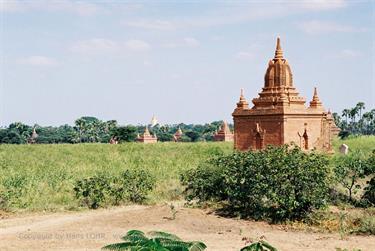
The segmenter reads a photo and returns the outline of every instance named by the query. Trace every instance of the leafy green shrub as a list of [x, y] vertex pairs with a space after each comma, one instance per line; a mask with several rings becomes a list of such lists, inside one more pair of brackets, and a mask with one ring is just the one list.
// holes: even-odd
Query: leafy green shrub
[[277, 249], [273, 247], [268, 243], [264, 241], [261, 241], [253, 243], [252, 244], [241, 249], [240, 251], [277, 251]]
[[335, 160], [336, 164], [334, 170], [337, 181], [347, 190], [350, 202], [353, 202], [353, 194], [356, 194], [361, 188], [360, 179], [365, 178], [368, 168], [368, 160], [361, 151], [357, 151], [348, 155], [339, 157]]
[[136, 169], [132, 170], [126, 170], [120, 177], [120, 184], [122, 184], [125, 189], [124, 198], [132, 202], [139, 203], [145, 200], [148, 193], [154, 188], [155, 184], [155, 179], [148, 171], [140, 169]]
[[222, 186], [224, 178], [223, 171], [219, 171], [219, 167], [214, 164], [215, 160], [206, 163], [202, 163], [198, 169], [191, 169], [181, 174], [180, 181], [181, 179], [182, 184], [186, 186], [185, 193], [185, 198], [189, 201], [196, 199], [201, 201], [216, 200], [224, 200], [227, 198], [223, 187]]
[[270, 219], [274, 222], [289, 219], [301, 219], [314, 209], [323, 207], [326, 203], [329, 181], [328, 157], [315, 152], [305, 153], [299, 148], [286, 146], [278, 147], [270, 146], [261, 151], [237, 152], [230, 155], [218, 157], [200, 166], [195, 170], [190, 171], [181, 177], [182, 182], [186, 187], [186, 199], [191, 201], [195, 199], [199, 202], [210, 200], [228, 202], [231, 212], [239, 212], [241, 216], [250, 216], [256, 219]]
[[81, 200], [81, 204], [90, 208], [93, 209], [100, 207], [105, 200], [108, 199], [109, 183], [109, 178], [104, 176], [96, 176], [87, 178], [77, 181], [73, 189], [74, 189], [76, 197]]
[[353, 228], [355, 229], [350, 232], [353, 233], [360, 234], [364, 234], [375, 235], [375, 219], [374, 215], [370, 216], [362, 217], [356, 222], [357, 227]]
[[27, 184], [27, 177], [23, 175], [13, 175], [4, 179], [0, 187], [0, 209], [7, 210], [14, 206], [20, 207], [24, 207], [26, 205], [20, 205], [19, 200], [20, 196], [21, 197], [25, 190], [25, 188]]
[[364, 195], [363, 193], [362, 199], [366, 205], [370, 205], [375, 206], [375, 177], [374, 177], [369, 181], [367, 181], [367, 185], [364, 190]]
[[163, 232], [150, 232], [146, 235], [141, 231], [135, 230], [131, 230], [124, 236], [122, 238], [125, 242], [107, 245], [101, 249], [116, 250], [128, 250], [139, 251], [143, 250], [148, 251], [202, 251], [206, 249], [206, 245], [204, 243], [195, 241], [191, 242], [185, 242], [175, 235]]
[[101, 175], [83, 179], [76, 182], [74, 189], [76, 198], [80, 199], [82, 205], [86, 206], [92, 209], [95, 209], [106, 204], [117, 205], [122, 201], [129, 201], [137, 203], [143, 202], [146, 198], [147, 194], [155, 187], [155, 181], [154, 177], [150, 175], [150, 173], [144, 170], [125, 170], [121, 175], [110, 177]]

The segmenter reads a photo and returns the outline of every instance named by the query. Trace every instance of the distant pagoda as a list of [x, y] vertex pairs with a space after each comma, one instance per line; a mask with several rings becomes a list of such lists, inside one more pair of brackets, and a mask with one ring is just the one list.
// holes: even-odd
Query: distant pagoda
[[181, 140], [183, 133], [180, 127], [178, 127], [178, 129], [173, 136], [173, 138], [174, 142], [179, 142]]
[[138, 142], [146, 144], [153, 143], [157, 143], [157, 136], [155, 135], [151, 135], [147, 126], [146, 125], [144, 133], [140, 135], [138, 133], [136, 140]]
[[153, 115], [153, 116], [150, 123], [151, 127], [153, 127], [157, 125], [159, 123], [155, 115]]
[[230, 142], [234, 140], [234, 135], [231, 131], [226, 121], [223, 121], [222, 125], [220, 126], [219, 131], [215, 132], [214, 137], [214, 141], [223, 141]]
[[36, 132], [36, 128], [34, 127], [31, 135], [28, 140], [28, 143], [31, 144], [35, 144], [37, 140], [38, 136], [38, 134]]

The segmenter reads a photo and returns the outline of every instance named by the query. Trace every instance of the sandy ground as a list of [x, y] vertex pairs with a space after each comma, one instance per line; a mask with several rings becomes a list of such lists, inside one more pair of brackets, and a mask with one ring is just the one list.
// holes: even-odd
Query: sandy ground
[[261, 237], [275, 246], [280, 251], [302, 250], [306, 251], [327, 250], [335, 251], [336, 247], [350, 249], [359, 248], [363, 251], [375, 251], [375, 236], [351, 236], [341, 240], [338, 234], [308, 233], [284, 230], [282, 226], [272, 225], [261, 222], [222, 218], [201, 209], [179, 208], [175, 220], [171, 219], [171, 211], [169, 206], [158, 206], [130, 206], [80, 212], [57, 213], [41, 215], [11, 215], [0, 220], [0, 250], [100, 250], [104, 245], [121, 241], [120, 237], [133, 228], [145, 231], [159, 230], [173, 233], [185, 240], [200, 240], [206, 243], [209, 251], [237, 251], [244, 246], [246, 239], [256, 239]]

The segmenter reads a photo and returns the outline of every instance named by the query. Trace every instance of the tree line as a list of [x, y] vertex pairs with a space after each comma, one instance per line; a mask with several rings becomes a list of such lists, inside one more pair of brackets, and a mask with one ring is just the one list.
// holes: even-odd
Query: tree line
[[[146, 125], [127, 125], [123, 126], [119, 125], [116, 120], [103, 121], [95, 117], [86, 116], [76, 119], [73, 126], [67, 124], [60, 126], [43, 126], [35, 125], [31, 126], [20, 122], [15, 122], [4, 128], [0, 128], [0, 143], [14, 144], [37, 143], [43, 144], [60, 143], [108, 143], [111, 138], [115, 138], [118, 142], [134, 142], [138, 134], [143, 134]], [[341, 129], [339, 136], [343, 138], [353, 135], [375, 135], [375, 108], [365, 112], [365, 103], [359, 102], [352, 108], [344, 109], [341, 114], [337, 113], [332, 113], [336, 124]], [[203, 124], [184, 124], [184, 123], [169, 125], [162, 125], [158, 124], [152, 127], [148, 125], [151, 133], [157, 135], [159, 141], [164, 142], [169, 141], [173, 141], [173, 135], [180, 127], [183, 132], [180, 142], [213, 141], [213, 135], [219, 128], [223, 121], [214, 121], [214, 122]], [[38, 136], [33, 139], [33, 129]], [[233, 125], [229, 125], [233, 130]]]
[[337, 113], [332, 113], [336, 124], [341, 130], [339, 134], [340, 138], [345, 138], [351, 135], [375, 135], [375, 109], [371, 109], [370, 111], [365, 111], [365, 102], [358, 102], [354, 107], [345, 109], [342, 111], [341, 116]]
[[[32, 126], [17, 122], [11, 124], [7, 127], [0, 129], [0, 143], [11, 144], [16, 144], [37, 143], [42, 144], [65, 143], [108, 143], [111, 139], [115, 139], [119, 142], [132, 142], [136, 140], [137, 135], [144, 132], [146, 125], [118, 125], [116, 120], [103, 121], [95, 117], [84, 116], [75, 121], [73, 126], [67, 124], [60, 126], [41, 126], [36, 124]], [[150, 132], [158, 137], [158, 141], [164, 142], [167, 141], [173, 141], [173, 136], [180, 127], [183, 133], [180, 141], [184, 142], [213, 141], [213, 135], [219, 128], [223, 121], [215, 121], [211, 123], [201, 124], [185, 124], [183, 123], [171, 125], [160, 125], [158, 124], [154, 126], [148, 125]]]

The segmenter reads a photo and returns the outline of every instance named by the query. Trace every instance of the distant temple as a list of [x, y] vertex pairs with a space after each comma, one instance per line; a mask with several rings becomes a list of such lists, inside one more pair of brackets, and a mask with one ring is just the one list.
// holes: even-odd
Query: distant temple
[[151, 135], [147, 126], [146, 127], [144, 133], [140, 135], [138, 133], [136, 140], [138, 142], [147, 144], [148, 143], [155, 143], [157, 142], [157, 138], [156, 135]]
[[234, 136], [229, 127], [227, 123], [228, 122], [223, 121], [222, 125], [220, 126], [219, 131], [215, 132], [214, 137], [214, 141], [233, 141], [234, 137]]
[[150, 123], [151, 127], [153, 127], [158, 124], [158, 121], [156, 117], [155, 116], [154, 114], [153, 116]]
[[178, 127], [178, 129], [174, 135], [173, 134], [173, 139], [175, 142], [179, 142], [180, 141], [183, 134], [183, 133], [180, 127]]
[[34, 127], [31, 135], [28, 140], [28, 143], [31, 144], [35, 144], [38, 137], [38, 133], [37, 135], [36, 131], [35, 127]]
[[242, 89], [239, 101], [236, 108], [232, 114], [234, 121], [234, 144], [236, 149], [241, 150], [252, 150], [261, 149], [268, 145], [280, 145], [293, 142], [305, 150], [316, 149], [329, 152], [332, 151], [332, 138], [337, 135], [339, 130], [335, 124], [331, 113], [325, 111], [315, 88], [312, 100], [308, 108], [305, 105], [305, 98], [300, 96], [293, 84], [293, 78], [291, 69], [286, 59], [284, 59], [280, 43], [280, 39], [278, 37], [274, 59], [269, 61], [264, 81], [264, 86], [258, 97], [252, 100], [254, 106], [250, 108], [245, 98]]

